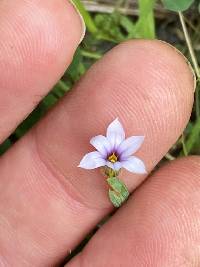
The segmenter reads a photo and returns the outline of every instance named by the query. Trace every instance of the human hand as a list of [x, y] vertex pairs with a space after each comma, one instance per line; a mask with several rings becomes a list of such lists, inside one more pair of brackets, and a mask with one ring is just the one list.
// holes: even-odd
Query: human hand
[[[112, 207], [107, 196], [106, 184], [98, 170], [87, 171], [77, 168], [81, 158], [90, 148], [88, 141], [91, 137], [104, 131], [109, 122], [118, 116], [122, 122], [128, 135], [139, 134], [145, 135], [145, 141], [138, 155], [145, 162], [148, 172], [152, 170], [181, 134], [189, 118], [193, 102], [194, 80], [191, 70], [182, 55], [169, 45], [158, 41], [130, 41], [114, 48], [89, 70], [76, 86], [38, 125], [1, 157], [0, 162], [0, 266], [32, 266], [36, 267], [53, 266], [59, 264], [99, 221], [111, 211]], [[65, 266], [72, 267], [153, 266], [163, 267], [198, 266], [199, 262], [200, 222], [200, 201], [199, 187], [200, 161], [199, 157], [190, 157], [175, 161], [158, 170], [142, 183], [147, 177], [124, 172], [123, 177], [130, 191], [136, 190], [125, 205], [103, 226], [80, 254]], [[56, 82], [69, 64], [82, 34], [82, 27], [79, 17], [70, 3], [64, 0], [32, 1], [20, 0], [0, 2], [1, 45], [0, 82], [1, 97], [0, 102], [0, 141], [4, 140], [25, 117]]]

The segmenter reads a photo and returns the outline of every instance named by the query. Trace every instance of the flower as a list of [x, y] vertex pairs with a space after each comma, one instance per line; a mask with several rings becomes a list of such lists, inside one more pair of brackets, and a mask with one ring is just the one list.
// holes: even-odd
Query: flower
[[114, 170], [114, 171], [118, 171], [122, 168], [124, 168], [131, 172], [141, 174], [145, 174], [146, 172], [145, 166], [142, 160], [137, 157], [131, 155], [134, 153], [140, 148], [144, 140], [144, 136], [132, 136], [126, 139], [125, 138], [125, 133], [123, 127], [117, 117], [109, 126], [108, 125], [106, 136], [100, 135], [94, 137], [90, 140], [90, 144], [95, 147], [97, 151], [91, 152], [85, 155], [82, 159], [78, 167], [86, 169], [94, 169], [99, 167], [106, 166]]

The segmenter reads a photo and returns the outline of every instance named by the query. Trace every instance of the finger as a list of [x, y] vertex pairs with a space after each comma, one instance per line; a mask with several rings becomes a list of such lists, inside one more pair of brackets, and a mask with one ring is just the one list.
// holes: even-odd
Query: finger
[[104, 226], [90, 242], [81, 255], [80, 255], [71, 263], [67, 266], [72, 267], [76, 267], [80, 266], [84, 267], [119, 266], [129, 266], [140, 267], [147, 266], [158, 267], [169, 266], [178, 267], [182, 266], [187, 267], [200, 265], [200, 233], [199, 229], [200, 225], [200, 182], [199, 178], [200, 172], [200, 157], [192, 157], [176, 161], [164, 167], [154, 174], [145, 184], [140, 187], [127, 204], [111, 218], [107, 225]]
[[[95, 149], [89, 145], [90, 138], [99, 134], [105, 134], [106, 127], [114, 118], [119, 117], [125, 128], [127, 136], [136, 135], [145, 135], [145, 142], [137, 155], [144, 161], [149, 173], [179, 137], [190, 117], [193, 99], [194, 78], [184, 58], [171, 47], [159, 41], [132, 41], [116, 47], [92, 68], [77, 86], [76, 90], [67, 98], [67, 102], [63, 101], [60, 106], [46, 117], [35, 131], [36, 139], [40, 156], [47, 165], [51, 165], [62, 173], [67, 179], [82, 196], [82, 200], [87, 206], [97, 208], [109, 208], [108, 199], [104, 180], [98, 170], [88, 171], [77, 167], [83, 155]], [[134, 175], [123, 170], [122, 176], [131, 191], [144, 180], [146, 176]], [[60, 130], [55, 132], [55, 128]]]
[[[4, 233], [1, 238], [4, 250], [4, 257], [12, 261], [11, 253], [16, 253], [19, 257], [15, 261], [15, 266], [22, 258], [28, 262], [35, 262], [35, 266], [47, 266], [58, 261], [79, 242], [90, 229], [109, 211], [111, 206], [108, 200], [106, 183], [98, 170], [89, 172], [76, 168], [82, 156], [91, 149], [89, 145], [89, 139], [96, 134], [104, 133], [106, 125], [114, 118], [119, 117], [124, 125], [128, 135], [146, 135], [145, 143], [138, 155], [145, 163], [150, 171], [180, 135], [190, 115], [193, 99], [193, 77], [185, 59], [172, 48], [167, 45], [157, 41], [131, 41], [115, 48], [96, 64], [91, 69], [78, 85], [76, 89], [53, 110], [37, 127], [2, 158], [0, 165], [2, 191], [0, 195], [0, 209], [5, 222], [9, 221], [9, 226], [4, 222]], [[145, 177], [123, 173], [130, 190], [140, 183]], [[20, 236], [21, 244], [16, 247], [16, 236]], [[12, 246], [10, 245], [8, 232], [13, 234]], [[20, 220], [20, 225], [17, 229], [12, 226]], [[11, 208], [18, 211], [13, 214], [9, 212]]]
[[82, 28], [79, 16], [70, 2], [65, 0], [46, 0], [42, 1], [9, 0], [0, 2], [0, 33], [1, 37], [0, 42], [0, 71], [1, 75], [0, 80], [0, 91], [1, 95], [0, 102], [0, 142], [30, 113], [44, 95], [48, 92], [61, 76], [71, 60], [74, 52], [80, 40]]

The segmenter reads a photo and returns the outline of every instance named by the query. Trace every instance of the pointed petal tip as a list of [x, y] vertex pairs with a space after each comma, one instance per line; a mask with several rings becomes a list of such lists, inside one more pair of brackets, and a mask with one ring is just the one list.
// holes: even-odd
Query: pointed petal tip
[[143, 135], [141, 137], [143, 141], [141, 142], [143, 143], [146, 137]]
[[112, 120], [110, 124], [116, 123], [120, 123], [121, 125], [120, 119], [119, 121], [119, 117], [116, 117], [113, 121]]
[[122, 167], [126, 169], [130, 172], [137, 174], [147, 174], [146, 168], [144, 162], [140, 159], [134, 156], [132, 156], [127, 159], [127, 160], [122, 162]]
[[122, 160], [125, 160], [130, 156], [136, 152], [140, 149], [144, 141], [144, 136], [131, 136], [123, 141], [118, 148], [118, 152], [120, 155]]
[[148, 173], [146, 169], [146, 168], [139, 174], [147, 175]]
[[101, 154], [97, 151], [92, 151], [94, 152], [90, 152], [85, 155], [80, 162], [78, 166], [78, 167], [86, 169], [95, 169], [97, 168], [105, 165], [105, 159], [103, 159]]
[[110, 124], [113, 123], [117, 123], [121, 124], [121, 122], [119, 118], [120, 117], [116, 117]]
[[83, 158], [77, 167], [80, 168], [84, 168], [85, 170], [84, 164], [82, 164], [83, 160]]
[[141, 146], [144, 141], [145, 137], [144, 135], [141, 135], [137, 136], [132, 136], [138, 139], [139, 142], [140, 140]]
[[110, 142], [112, 147], [117, 147], [125, 138], [125, 132], [123, 127], [121, 123], [117, 117], [115, 120], [114, 120], [108, 125], [107, 130], [106, 136], [109, 141]]
[[140, 166], [140, 169], [139, 167], [135, 173], [142, 175], [147, 175], [148, 173], [145, 166], [143, 162], [140, 162], [143, 164], [140, 164], [144, 166]]

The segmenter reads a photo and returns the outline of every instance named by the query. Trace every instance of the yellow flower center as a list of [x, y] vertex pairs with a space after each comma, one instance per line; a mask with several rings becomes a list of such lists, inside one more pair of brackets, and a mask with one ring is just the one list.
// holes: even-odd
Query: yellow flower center
[[118, 158], [114, 153], [112, 155], [108, 157], [108, 160], [112, 163], [113, 163], [117, 162]]

